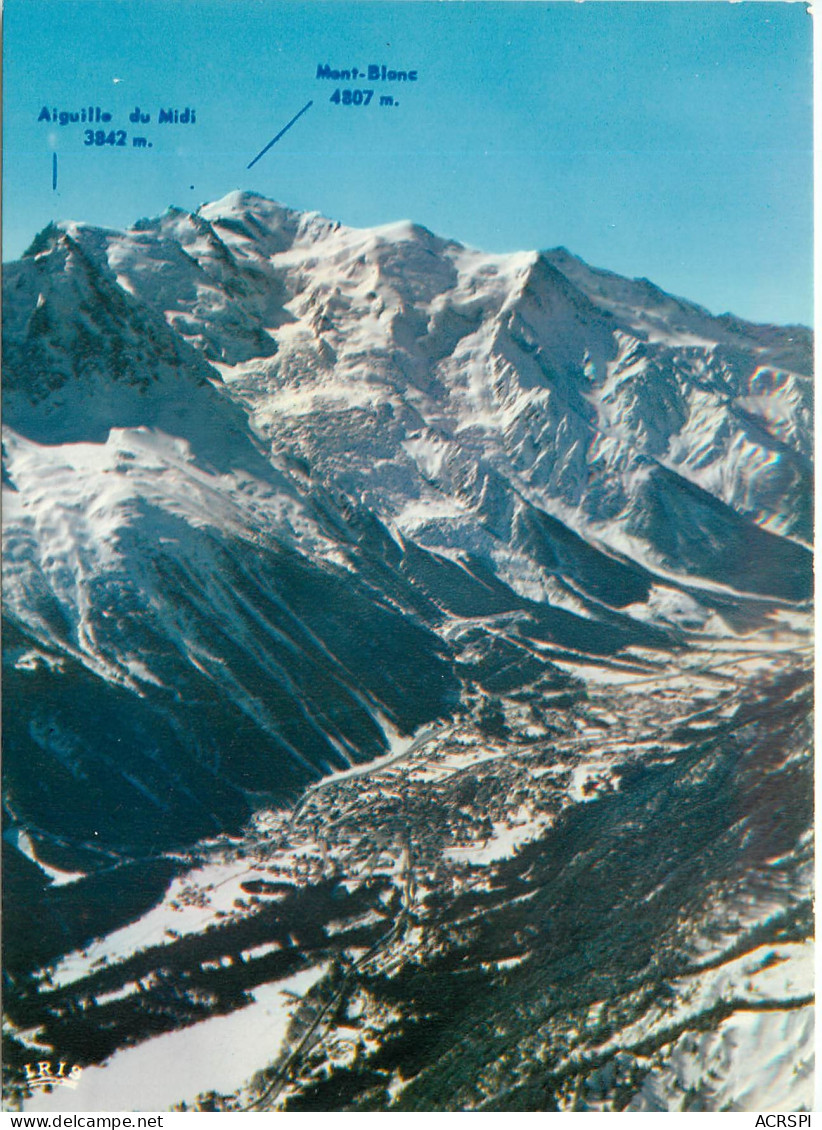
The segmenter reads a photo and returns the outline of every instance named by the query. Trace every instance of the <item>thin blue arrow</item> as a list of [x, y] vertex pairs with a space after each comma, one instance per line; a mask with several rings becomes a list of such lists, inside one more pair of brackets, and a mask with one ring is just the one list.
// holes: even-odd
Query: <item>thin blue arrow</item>
[[249, 169], [278, 141], [313, 104], [313, 101], [309, 101], [258, 154], [248, 165], [246, 169]]

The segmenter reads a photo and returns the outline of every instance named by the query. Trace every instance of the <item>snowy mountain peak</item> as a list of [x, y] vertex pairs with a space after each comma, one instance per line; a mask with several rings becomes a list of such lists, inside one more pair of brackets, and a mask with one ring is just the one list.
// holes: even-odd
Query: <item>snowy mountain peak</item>
[[[124, 231], [52, 223], [4, 274], [4, 896], [14, 915], [4, 937], [8, 984], [4, 1057], [20, 1090], [33, 1041], [103, 1076], [142, 1042], [188, 1039], [178, 1059], [200, 1063], [204, 1025], [263, 1023], [260, 1068], [275, 1057], [267, 1000], [294, 1011], [290, 1050], [224, 1104], [232, 1109], [273, 1103], [279, 1091], [310, 1109], [441, 1105], [532, 1110], [731, 1106], [742, 1092], [726, 1083], [750, 1049], [787, 1049], [757, 1096], [783, 1110], [804, 1089], [808, 999], [796, 989], [808, 804], [796, 785], [808, 740], [804, 629], [812, 590], [812, 387], [808, 333], [717, 317], [646, 282], [595, 269], [563, 249], [491, 256], [406, 222], [356, 230], [245, 192], [192, 211], [173, 207]], [[309, 977], [317, 995], [284, 1000], [293, 978]]]
[[[357, 231], [243, 192], [190, 213], [176, 208], [121, 233], [82, 225], [51, 225], [30, 254], [6, 270], [4, 328], [6, 371], [7, 604], [21, 634], [73, 662], [79, 682], [92, 678], [152, 696], [151, 717], [170, 717], [165, 690], [185, 682], [198, 702], [213, 693], [218, 708], [270, 750], [269, 791], [382, 748], [378, 714], [401, 728], [445, 710], [458, 694], [456, 624], [505, 615], [513, 632], [556, 654], [572, 650], [606, 660], [630, 648], [669, 648], [681, 640], [683, 605], [691, 628], [715, 631], [726, 608], [744, 619], [750, 601], [802, 603], [810, 594], [810, 377], [775, 362], [792, 337], [773, 327], [730, 326], [645, 284], [594, 270], [564, 251], [485, 256], [407, 222]], [[240, 751], [223, 775], [234, 790], [247, 788], [251, 769]], [[416, 654], [425, 694], [410, 699], [403, 686], [408, 654]], [[214, 746], [186, 715], [194, 736], [185, 756]], [[367, 639], [384, 651], [379, 667]]]

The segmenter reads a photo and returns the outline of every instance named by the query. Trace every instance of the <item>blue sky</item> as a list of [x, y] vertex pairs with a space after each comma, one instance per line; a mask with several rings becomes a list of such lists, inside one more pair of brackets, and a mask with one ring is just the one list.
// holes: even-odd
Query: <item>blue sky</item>
[[[15, 258], [50, 219], [75, 219], [119, 228], [174, 204], [190, 208], [239, 187], [253, 189], [298, 209], [316, 210], [357, 227], [410, 218], [444, 235], [493, 252], [564, 245], [591, 263], [629, 276], [643, 276], [718, 313], [728, 310], [752, 320], [811, 323], [812, 307], [811, 21], [803, 4], [698, 2], [438, 2], [250, 0], [6, 0], [4, 22], [4, 259]], [[84, 145], [83, 123], [62, 127], [36, 121], [43, 106], [69, 111], [99, 105], [127, 135], [125, 147]], [[416, 84], [317, 81], [318, 62], [337, 68], [378, 64], [420, 72]], [[249, 172], [246, 164], [309, 99], [313, 106]], [[370, 106], [346, 106], [329, 101], [336, 87], [375, 90]], [[197, 125], [158, 125], [159, 106], [196, 109]], [[138, 104], [151, 123], [135, 127], [127, 118]], [[392, 94], [400, 105], [379, 107], [379, 94]], [[134, 133], [151, 141], [151, 148], [132, 148]], [[53, 152], [58, 160], [57, 192], [52, 189]]]

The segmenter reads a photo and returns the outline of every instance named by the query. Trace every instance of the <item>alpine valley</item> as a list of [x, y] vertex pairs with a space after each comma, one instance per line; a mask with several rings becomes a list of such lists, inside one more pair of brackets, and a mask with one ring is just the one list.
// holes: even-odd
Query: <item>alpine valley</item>
[[[407, 222], [361, 231], [242, 192], [190, 212], [173, 208], [124, 232], [52, 223], [4, 273], [4, 1050], [6, 1106], [28, 1110], [547, 1111], [810, 1110], [812, 1103], [811, 852], [812, 342], [807, 328], [750, 324], [588, 265], [566, 251], [483, 255]], [[75, 1089], [28, 1090], [25, 1067], [46, 1061], [83, 1068]]]

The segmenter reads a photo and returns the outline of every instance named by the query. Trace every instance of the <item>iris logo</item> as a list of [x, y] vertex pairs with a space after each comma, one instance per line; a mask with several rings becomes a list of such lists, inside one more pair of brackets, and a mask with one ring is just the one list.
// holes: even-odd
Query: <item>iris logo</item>
[[31, 1091], [38, 1088], [49, 1089], [55, 1086], [67, 1086], [73, 1089], [77, 1087], [82, 1073], [82, 1068], [78, 1065], [73, 1065], [68, 1071], [66, 1062], [62, 1061], [58, 1063], [56, 1071], [52, 1069], [52, 1063], [48, 1061], [41, 1061], [35, 1064], [24, 1064], [25, 1080], [26, 1084]]

